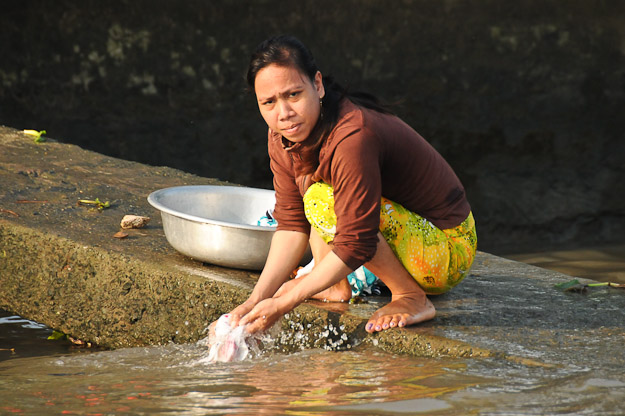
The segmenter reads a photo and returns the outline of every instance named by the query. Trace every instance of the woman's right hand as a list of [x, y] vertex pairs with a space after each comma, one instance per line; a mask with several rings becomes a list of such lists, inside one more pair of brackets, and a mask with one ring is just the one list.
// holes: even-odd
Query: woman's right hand
[[242, 318], [256, 306], [257, 302], [254, 301], [248, 298], [245, 302], [238, 306], [230, 312], [230, 324], [232, 328], [236, 327], [239, 323]]

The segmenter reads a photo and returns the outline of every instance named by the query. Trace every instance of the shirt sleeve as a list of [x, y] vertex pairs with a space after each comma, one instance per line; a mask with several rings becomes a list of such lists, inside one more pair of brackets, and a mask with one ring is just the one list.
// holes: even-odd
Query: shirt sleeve
[[380, 151], [379, 141], [372, 132], [364, 128], [356, 128], [347, 133], [335, 149], [331, 164], [331, 170], [335, 201], [334, 206], [337, 219], [337, 224], [333, 251], [350, 268], [355, 269], [372, 259], [376, 252], [380, 219], [381, 192]]
[[274, 217], [278, 223], [277, 230], [297, 231], [309, 234], [310, 230], [310, 225], [307, 220], [304, 211], [303, 199], [295, 180], [291, 159], [287, 152], [281, 148], [279, 141], [276, 140], [269, 131], [268, 145], [270, 160], [270, 165], [273, 175], [273, 181], [276, 199], [276, 203], [273, 214]]

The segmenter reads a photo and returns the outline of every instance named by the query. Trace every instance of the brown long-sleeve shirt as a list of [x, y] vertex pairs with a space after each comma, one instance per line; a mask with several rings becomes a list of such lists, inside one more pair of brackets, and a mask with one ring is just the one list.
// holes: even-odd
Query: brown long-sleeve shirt
[[305, 216], [302, 197], [311, 183], [310, 177], [323, 181], [333, 186], [337, 221], [333, 252], [353, 270], [370, 260], [375, 255], [380, 219], [380, 207], [382, 195], [430, 221], [440, 229], [454, 228], [467, 218], [470, 208], [463, 186], [447, 162], [427, 141], [399, 118], [357, 106], [348, 100], [343, 100], [338, 123], [321, 146], [319, 154], [319, 166], [311, 177], [303, 174], [304, 167], [310, 147], [307, 141], [293, 144], [270, 130], [268, 144], [276, 194], [276, 204], [274, 215], [278, 223], [278, 230], [289, 230], [310, 233], [310, 226]]

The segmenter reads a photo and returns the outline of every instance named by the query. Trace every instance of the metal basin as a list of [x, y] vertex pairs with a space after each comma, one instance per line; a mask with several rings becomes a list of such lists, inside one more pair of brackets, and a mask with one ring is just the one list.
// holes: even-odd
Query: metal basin
[[265, 263], [274, 231], [274, 227], [258, 226], [257, 221], [270, 209], [275, 205], [275, 191], [253, 188], [226, 186], [207, 186], [184, 186], [161, 189], [148, 195], [148, 202], [161, 212], [164, 233], [169, 243], [178, 251], [185, 255], [205, 262], [228, 267], [252, 270], [261, 270]]

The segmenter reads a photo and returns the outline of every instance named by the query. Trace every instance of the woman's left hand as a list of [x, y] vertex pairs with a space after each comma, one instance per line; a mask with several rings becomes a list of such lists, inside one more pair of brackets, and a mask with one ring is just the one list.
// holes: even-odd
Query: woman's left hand
[[248, 324], [246, 331], [250, 333], [255, 333], [259, 331], [264, 331], [268, 329], [274, 324], [286, 313], [291, 309], [285, 306], [283, 297], [276, 297], [263, 300], [260, 302], [240, 320], [239, 325], [244, 325]]

